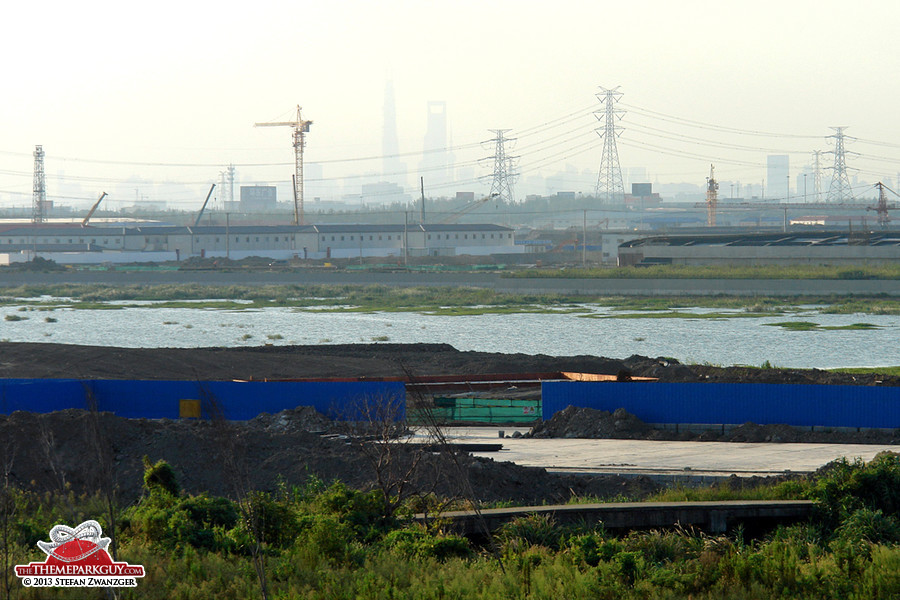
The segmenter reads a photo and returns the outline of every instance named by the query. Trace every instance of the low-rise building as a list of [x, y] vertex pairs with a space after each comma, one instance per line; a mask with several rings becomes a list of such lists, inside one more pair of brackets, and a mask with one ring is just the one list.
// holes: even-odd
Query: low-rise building
[[201, 257], [227, 257], [235, 260], [252, 256], [269, 257], [275, 259], [300, 258], [311, 259], [403, 256], [440, 256], [510, 254], [523, 252], [516, 246], [513, 229], [493, 224], [401, 224], [393, 225], [361, 224], [335, 225], [269, 226], [252, 225], [218, 226], [186, 226], [84, 227], [73, 225], [0, 227], [0, 251], [5, 257], [0, 262], [23, 262], [37, 255], [63, 263], [138, 262], [153, 262]]

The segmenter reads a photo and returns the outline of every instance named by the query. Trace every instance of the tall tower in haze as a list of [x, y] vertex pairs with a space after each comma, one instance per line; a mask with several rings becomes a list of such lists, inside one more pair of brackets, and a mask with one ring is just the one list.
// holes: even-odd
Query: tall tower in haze
[[432, 189], [439, 188], [446, 188], [452, 182], [451, 157], [448, 148], [448, 131], [446, 105], [446, 101], [428, 101], [427, 106], [427, 124], [423, 147], [423, 159], [420, 165], [420, 171], [425, 180], [425, 186]]
[[388, 79], [385, 86], [383, 116], [383, 135], [382, 144], [383, 166], [382, 176], [384, 180], [398, 183], [404, 187], [406, 178], [405, 165], [399, 160], [399, 148], [396, 118], [396, 108], [393, 81]]
[[789, 197], [789, 176], [790, 172], [789, 161], [789, 155], [767, 155], [767, 184], [766, 197], [770, 199], [781, 200], [787, 200]]

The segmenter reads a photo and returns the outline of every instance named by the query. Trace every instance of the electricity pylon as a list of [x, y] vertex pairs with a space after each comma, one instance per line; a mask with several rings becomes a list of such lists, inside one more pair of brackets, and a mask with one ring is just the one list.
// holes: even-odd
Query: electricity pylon
[[604, 121], [604, 127], [597, 129], [598, 134], [604, 139], [604, 145], [596, 191], [597, 198], [603, 202], [610, 203], [617, 199], [624, 200], [624, 185], [617, 151], [616, 138], [620, 135], [622, 130], [616, 127], [617, 121], [622, 119], [625, 111], [615, 107], [623, 93], [618, 91], [618, 86], [612, 90], [601, 87], [602, 93], [595, 94], [604, 105], [604, 109], [594, 113], [598, 120]]

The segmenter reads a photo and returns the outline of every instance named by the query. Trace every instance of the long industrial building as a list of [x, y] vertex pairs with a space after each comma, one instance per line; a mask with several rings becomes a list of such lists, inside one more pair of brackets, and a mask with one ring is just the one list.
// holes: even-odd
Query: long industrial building
[[619, 266], [670, 264], [681, 265], [725, 265], [736, 266], [759, 265], [846, 265], [879, 264], [900, 261], [900, 231], [864, 231], [855, 232], [798, 232], [751, 234], [676, 235], [644, 237], [624, 242], [618, 247]]
[[225, 257], [236, 260], [252, 256], [286, 259], [295, 258], [314, 259], [370, 257], [483, 255], [522, 253], [524, 248], [515, 244], [514, 230], [506, 227], [489, 224], [415, 224], [379, 225], [375, 224], [276, 226], [250, 225], [220, 226], [166, 226], [140, 225], [83, 227], [72, 224], [55, 224], [31, 225], [14, 224], [0, 227], [0, 264], [26, 261], [36, 256], [67, 264], [180, 261], [193, 257]]

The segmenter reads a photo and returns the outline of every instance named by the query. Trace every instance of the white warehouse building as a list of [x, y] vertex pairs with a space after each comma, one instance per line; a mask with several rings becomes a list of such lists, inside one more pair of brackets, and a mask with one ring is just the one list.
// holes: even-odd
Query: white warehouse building
[[37, 255], [64, 264], [180, 261], [193, 257], [226, 257], [237, 260], [251, 256], [259, 256], [280, 259], [298, 258], [315, 259], [366, 257], [483, 255], [522, 253], [524, 248], [515, 245], [514, 231], [507, 227], [489, 224], [435, 224], [383, 225], [371, 224], [279, 226], [244, 225], [226, 226], [158, 226], [148, 225], [117, 227], [84, 227], [70, 224], [0, 225], [0, 264], [26, 261]]

